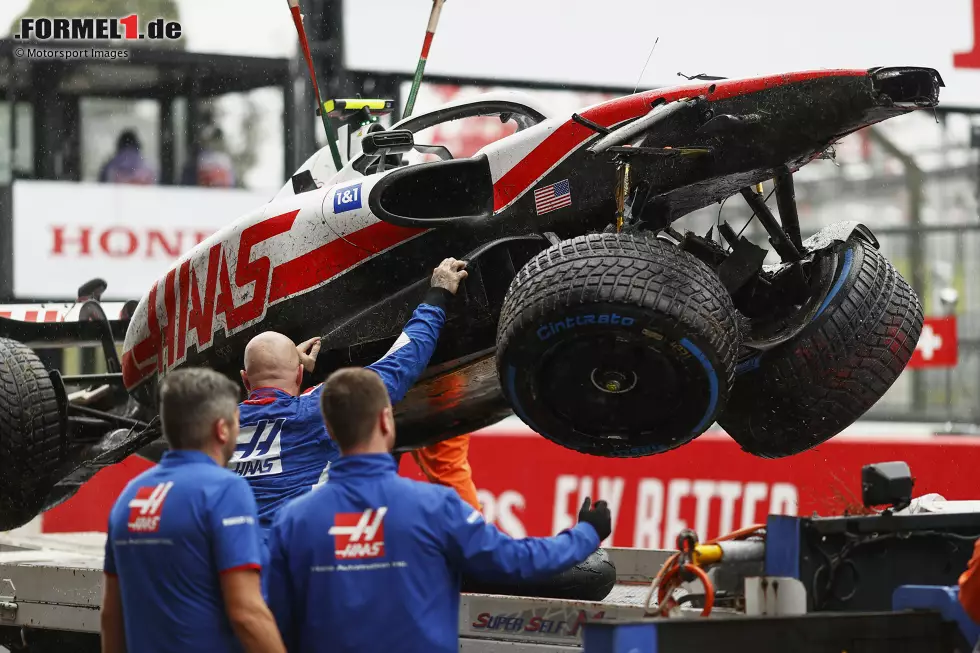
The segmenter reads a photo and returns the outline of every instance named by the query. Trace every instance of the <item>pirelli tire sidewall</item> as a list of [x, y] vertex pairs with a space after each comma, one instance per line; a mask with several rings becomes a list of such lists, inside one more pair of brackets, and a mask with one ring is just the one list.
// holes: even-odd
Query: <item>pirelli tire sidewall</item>
[[[573, 240], [605, 238], [607, 242], [588, 242], [597, 257], [588, 257], [592, 269], [576, 272], [581, 253], [548, 256], [548, 250], [528, 265], [564, 266], [553, 279], [523, 279], [524, 283], [536, 283], [543, 289], [505, 303], [498, 339], [498, 372], [502, 389], [516, 415], [539, 434], [563, 446], [583, 453], [612, 457], [638, 457], [664, 452], [689, 442], [710, 427], [727, 400], [737, 348], [737, 330], [731, 301], [715, 274], [695, 258], [662, 241], [646, 241], [637, 251], [627, 247], [622, 259], [602, 256], [604, 247], [616, 253], [617, 243], [607, 241], [616, 234], [599, 234]], [[635, 370], [641, 379], [660, 374], [668, 368], [680, 400], [667, 406], [646, 394], [640, 407], [633, 403], [640, 428], [621, 437], [610, 437], [600, 429], [590, 433], [572, 423], [553, 387], [566, 381], [549, 372], [552, 361], [568, 356], [571, 344], [610, 335], [626, 351], [643, 351]], [[683, 294], [691, 288], [692, 278], [698, 293], [713, 296], [708, 303], [724, 316], [719, 320], [705, 318], [710, 311]], [[616, 283], [594, 284], [595, 279], [615, 277]], [[579, 370], [582, 384], [590, 382], [587, 370]], [[684, 276], [672, 274], [678, 265], [688, 268]], [[514, 283], [522, 283], [523, 270]], [[633, 274], [639, 267], [645, 274]], [[582, 301], [591, 294], [593, 301]]]
[[[712, 423], [722, 390], [717, 371], [723, 368], [723, 363], [710, 354], [710, 348], [696, 335], [681, 330], [664, 316], [653, 315], [641, 308], [602, 302], [548, 315], [533, 328], [525, 329], [511, 346], [501, 379], [518, 415], [544, 436], [565, 431], [567, 427], [549, 410], [538, 402], [545, 385], [553, 381], [541, 374], [553, 356], [560, 356], [564, 346], [595, 333], [615, 334], [624, 344], [640, 344], [670, 361], [681, 374], [681, 383], [692, 388], [705, 388], [708, 392], [695, 392], [696, 402], [693, 409], [678, 412], [672, 422], [678, 425], [690, 423], [694, 426], [683, 434], [670, 438], [670, 444], [596, 448], [592, 438], [586, 436], [570, 439], [564, 437], [560, 443], [585, 453], [594, 453], [610, 456], [639, 456], [668, 450], [688, 441]], [[572, 328], [560, 328], [573, 323]]]

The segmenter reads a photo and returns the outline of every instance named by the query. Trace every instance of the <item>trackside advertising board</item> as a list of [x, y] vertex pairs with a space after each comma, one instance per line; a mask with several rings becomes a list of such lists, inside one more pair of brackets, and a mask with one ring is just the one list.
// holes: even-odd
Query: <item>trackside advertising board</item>
[[[936, 492], [950, 500], [978, 499], [975, 470], [980, 468], [980, 438], [968, 436], [889, 436], [841, 435], [811, 451], [786, 459], [766, 460], [747, 455], [725, 434], [709, 432], [686, 446], [665, 454], [629, 460], [592, 457], [562, 448], [533, 433], [516, 420], [511, 419], [472, 435], [469, 456], [486, 518], [514, 537], [551, 535], [573, 524], [584, 496], [607, 500], [613, 515], [613, 535], [603, 544], [623, 547], [672, 548], [676, 536], [683, 528], [694, 528], [704, 540], [765, 519], [769, 513], [796, 515], [837, 515], [861, 505], [860, 474], [864, 464], [899, 460], [908, 462], [915, 478], [915, 496]], [[100, 471], [77, 495], [44, 515], [41, 526], [46, 532], [104, 531], [109, 509], [127, 481], [151, 464], [134, 456], [120, 464]], [[410, 456], [402, 456], [402, 475], [423, 479]]]
[[[533, 83], [570, 84], [631, 90], [637, 85], [642, 89], [683, 83], [677, 72], [735, 78], [811, 69], [919, 66], [937, 68], [947, 85], [939, 97], [943, 106], [980, 108], [980, 40], [976, 37], [980, 20], [980, 0], [945, 0], [929, 3], [913, 0], [824, 0], [820, 2], [789, 2], [774, 0], [703, 0], [686, 3], [669, 0], [607, 0], [598, 4], [591, 0], [470, 0], [444, 5], [427, 60], [426, 74]], [[346, 65], [353, 70], [413, 74], [420, 50], [431, 3], [399, 0], [344, 0], [344, 52]]]
[[12, 189], [13, 255], [13, 294], [18, 299], [72, 300], [79, 285], [98, 276], [109, 283], [103, 299], [114, 300], [139, 299], [179, 256], [223, 226], [267, 203], [273, 193], [236, 189], [165, 187], [44, 181], [15, 181]]

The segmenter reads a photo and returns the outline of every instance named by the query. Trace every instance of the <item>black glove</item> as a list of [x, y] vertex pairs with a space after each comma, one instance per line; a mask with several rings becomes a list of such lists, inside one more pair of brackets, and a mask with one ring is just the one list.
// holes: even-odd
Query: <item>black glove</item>
[[579, 523], [587, 523], [593, 526], [599, 537], [600, 541], [605, 540], [611, 533], [612, 528], [611, 523], [611, 514], [606, 501], [599, 501], [593, 506], [591, 506], [591, 497], [587, 497], [584, 502], [578, 516]]

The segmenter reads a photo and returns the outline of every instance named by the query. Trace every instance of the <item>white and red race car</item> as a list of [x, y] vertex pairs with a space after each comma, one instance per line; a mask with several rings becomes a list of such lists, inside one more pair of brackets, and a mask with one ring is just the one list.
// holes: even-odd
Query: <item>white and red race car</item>
[[[429, 370], [397, 407], [398, 448], [404, 450], [472, 431], [515, 413], [542, 436], [588, 455], [634, 457], [656, 454], [685, 444], [718, 421], [748, 452], [778, 457], [804, 451], [840, 432], [874, 404], [902, 372], [916, 346], [923, 314], [915, 293], [879, 251], [874, 235], [859, 223], [841, 223], [802, 242], [791, 175], [847, 134], [888, 118], [936, 105], [942, 81], [931, 68], [799, 71], [762, 78], [708, 81], [636, 93], [564, 115], [552, 115], [521, 94], [490, 94], [414, 115], [386, 129], [373, 122], [342, 170], [335, 171], [325, 148], [310, 158], [268, 203], [237, 219], [189, 251], [137, 303], [100, 305], [104, 282], [85, 284], [75, 307], [4, 307], [0, 319], [0, 529], [15, 527], [74, 492], [93, 472], [159, 440], [155, 390], [160, 377], [183, 366], [205, 365], [237, 377], [246, 341], [262, 330], [277, 329], [297, 341], [321, 335], [322, 349], [311, 385], [340, 365], [367, 364], [389, 348], [426, 288], [430, 271], [446, 255], [468, 260], [470, 275], [455, 302]], [[704, 237], [674, 230], [685, 214], [741, 193], [765, 227], [781, 264], [762, 265], [767, 252], [724, 225]], [[494, 116], [517, 123], [517, 131], [466, 158], [454, 158], [447, 148], [415, 142], [415, 134], [437, 124], [472, 116]], [[109, 374], [69, 377], [44, 369], [32, 345], [102, 343]], [[754, 186], [773, 179], [778, 220]], [[438, 161], [408, 163], [406, 156], [433, 153]]]

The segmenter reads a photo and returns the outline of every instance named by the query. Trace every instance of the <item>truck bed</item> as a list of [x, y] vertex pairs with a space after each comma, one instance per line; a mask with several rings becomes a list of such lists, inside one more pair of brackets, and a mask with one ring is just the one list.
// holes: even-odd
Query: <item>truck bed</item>
[[[608, 552], [617, 569], [617, 584], [602, 602], [564, 600], [496, 595], [464, 594], [461, 601], [459, 621], [460, 650], [469, 653], [499, 651], [536, 653], [577, 650], [581, 647], [581, 625], [586, 620], [635, 620], [643, 615], [643, 603], [652, 579], [671, 551], [618, 548], [608, 548]], [[95, 634], [99, 633], [99, 607], [101, 602], [105, 533], [27, 535], [0, 534], [0, 627], [26, 626], [30, 628]]]

